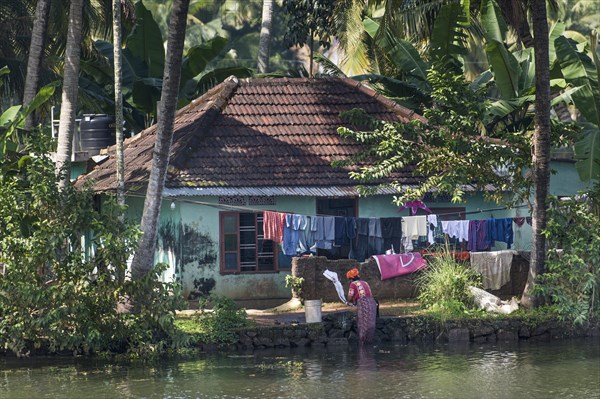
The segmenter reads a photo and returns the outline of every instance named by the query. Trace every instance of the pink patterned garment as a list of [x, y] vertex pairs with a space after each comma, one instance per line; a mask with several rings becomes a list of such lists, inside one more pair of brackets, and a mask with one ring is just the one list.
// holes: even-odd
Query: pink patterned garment
[[372, 295], [370, 287], [365, 281], [357, 280], [350, 283], [348, 296], [357, 307], [357, 326], [359, 341], [362, 344], [370, 342], [373, 340], [375, 334], [377, 305], [375, 300]]

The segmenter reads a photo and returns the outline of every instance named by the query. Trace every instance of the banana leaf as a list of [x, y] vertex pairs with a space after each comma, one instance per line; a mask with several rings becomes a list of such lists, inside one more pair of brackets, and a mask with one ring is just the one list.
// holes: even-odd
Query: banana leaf
[[412, 79], [411, 80], [422, 89], [428, 88], [427, 75], [429, 67], [412, 44], [405, 40], [395, 37], [389, 31], [379, 42], [383, 50], [387, 51], [389, 59], [398, 69]]
[[467, 37], [464, 28], [469, 25], [467, 16], [464, 14], [464, 10], [461, 4], [457, 3], [451, 3], [443, 6], [436, 17], [431, 40], [431, 55], [440, 60], [447, 58], [455, 58], [459, 55], [466, 55], [468, 52], [465, 45]]
[[589, 123], [583, 123], [582, 135], [582, 139], [575, 143], [575, 156], [576, 162], [575, 166], [582, 181], [595, 180], [600, 180], [600, 128], [596, 125]]
[[591, 59], [585, 53], [581, 53], [576, 50], [576, 44], [563, 36], [555, 39], [555, 46], [557, 54], [557, 58], [564, 78], [569, 84], [575, 87], [582, 87], [571, 95], [575, 105], [587, 121], [600, 127], [600, 83], [598, 79], [598, 71], [597, 67]]
[[207, 66], [223, 49], [227, 43], [227, 39], [218, 36], [202, 44], [190, 48], [187, 52], [182, 63], [181, 86], [182, 88], [188, 80], [192, 79], [201, 73], [204, 72]]
[[142, 1], [138, 1], [135, 5], [136, 24], [126, 40], [126, 48], [130, 51], [133, 56], [143, 61], [149, 67], [149, 77], [162, 78], [164, 66], [165, 58], [163, 39], [160, 29], [153, 17], [151, 12], [143, 5]]
[[500, 11], [496, 4], [491, 0], [483, 0], [481, 6], [481, 21], [487, 43], [485, 49], [489, 64], [494, 75], [495, 81], [502, 98], [506, 100], [517, 98], [519, 94], [518, 87], [520, 71], [519, 65], [517, 59], [509, 52], [504, 43], [507, 28]]

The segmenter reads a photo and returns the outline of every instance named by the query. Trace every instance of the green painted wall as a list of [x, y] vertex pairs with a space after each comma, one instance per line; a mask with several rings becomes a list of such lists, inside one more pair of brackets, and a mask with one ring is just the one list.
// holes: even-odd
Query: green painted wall
[[553, 173], [551, 176], [550, 187], [549, 191], [550, 195], [559, 196], [570, 196], [576, 194], [582, 190], [588, 189], [592, 187], [592, 182], [582, 182], [579, 178], [573, 162], [567, 161], [553, 161], [551, 164], [551, 169]]

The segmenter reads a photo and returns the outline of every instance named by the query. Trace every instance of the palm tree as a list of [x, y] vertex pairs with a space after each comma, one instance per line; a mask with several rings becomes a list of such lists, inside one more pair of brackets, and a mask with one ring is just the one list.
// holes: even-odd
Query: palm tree
[[189, 6], [189, 0], [174, 0], [169, 25], [169, 31], [166, 60], [164, 68], [160, 107], [152, 167], [148, 184], [141, 223], [141, 229], [143, 233], [138, 249], [134, 257], [131, 268], [133, 278], [140, 278], [149, 272], [153, 265], [158, 223], [163, 192], [173, 134], [175, 114], [178, 98], [186, 25], [187, 14]]
[[[30, 42], [26, 76], [23, 97], [23, 105], [26, 106], [33, 100], [38, 89], [40, 75], [40, 71], [46, 34], [47, 30], [50, 7], [50, 0], [38, 0], [36, 8], [35, 17]], [[32, 130], [34, 123], [34, 116], [32, 112], [26, 117], [25, 126], [25, 130]]]
[[272, 0], [263, 0], [262, 17], [261, 29], [260, 33], [258, 55], [258, 73], [266, 73], [269, 66], [270, 45], [271, 37], [271, 27], [273, 8]]
[[536, 276], [544, 271], [544, 267], [546, 251], [546, 242], [545, 237], [542, 233], [547, 224], [547, 207], [546, 203], [550, 178], [550, 169], [549, 165], [550, 157], [550, 82], [548, 25], [546, 5], [546, 0], [532, 0], [530, 6], [533, 21], [535, 62], [536, 95], [535, 104], [535, 127], [533, 139], [533, 162], [532, 166], [535, 189], [532, 219], [533, 238], [529, 273], [527, 283], [520, 302], [525, 306], [530, 307], [539, 305], [539, 300], [533, 294]]
[[75, 127], [75, 119], [77, 103], [82, 31], [83, 0], [71, 0], [69, 15], [69, 22], [64, 65], [62, 98], [59, 125], [57, 151], [55, 160], [57, 173], [62, 173], [59, 184], [62, 189], [70, 182], [70, 164], [72, 152], [72, 144]]
[[[0, 65], [7, 65], [10, 69], [11, 75], [3, 89], [4, 95], [21, 100], [24, 96], [24, 89], [26, 85], [26, 72], [31, 75], [33, 71], [28, 65], [30, 58], [33, 62], [35, 58], [30, 57], [30, 47], [32, 43], [33, 30], [43, 31], [42, 20], [35, 20], [37, 13], [42, 7], [41, 1], [35, 0], [21, 0], [19, 1], [0, 1], [0, 61]], [[42, 51], [42, 60], [38, 75], [38, 88], [63, 78], [59, 71], [62, 71], [69, 25], [68, 1], [60, 1], [44, 0], [49, 8], [45, 32], [52, 32], [52, 36], [46, 34]], [[82, 41], [82, 54], [86, 54], [91, 47], [92, 38], [108, 38], [111, 32], [110, 3], [103, 0], [84, 0], [83, 4]]]
[[116, 137], [117, 193], [117, 203], [121, 206], [125, 204], [124, 162], [123, 131], [123, 113], [122, 78], [122, 41], [121, 18], [121, 0], [113, 0], [113, 41], [114, 63], [114, 85], [115, 107], [115, 129]]

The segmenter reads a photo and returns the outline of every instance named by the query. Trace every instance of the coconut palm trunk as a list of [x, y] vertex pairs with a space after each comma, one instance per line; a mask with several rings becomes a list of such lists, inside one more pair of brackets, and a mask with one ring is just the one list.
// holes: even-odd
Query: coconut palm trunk
[[72, 147], [74, 132], [76, 128], [75, 123], [78, 89], [78, 82], [80, 63], [80, 57], [82, 37], [82, 22], [83, 0], [71, 0], [69, 12], [69, 21], [63, 75], [63, 83], [58, 138], [57, 151], [55, 159], [57, 173], [61, 174], [59, 187], [63, 188], [70, 182], [70, 165], [72, 153]]
[[[27, 71], [25, 82], [23, 98], [23, 105], [26, 106], [33, 100], [38, 90], [41, 65], [43, 57], [44, 45], [48, 23], [48, 19], [51, 0], [38, 0], [35, 13], [28, 56]], [[27, 116], [25, 123], [25, 129], [29, 131], [32, 129], [35, 123], [33, 112]]]
[[125, 204], [124, 162], [123, 131], [123, 109], [122, 86], [122, 41], [121, 18], [121, 0], [113, 0], [112, 4], [113, 8], [113, 44], [114, 66], [114, 85], [115, 107], [115, 133], [116, 137], [117, 197], [117, 202], [120, 206]]
[[268, 69], [269, 65], [270, 48], [273, 5], [272, 0], [263, 0], [261, 29], [260, 33], [258, 53], [258, 73], [266, 73]]
[[547, 223], [547, 199], [550, 177], [550, 86], [548, 25], [545, 0], [531, 0], [531, 12], [533, 20], [536, 88], [535, 111], [535, 127], [533, 139], [533, 157], [532, 168], [535, 187], [534, 202], [532, 219], [533, 241], [528, 279], [521, 301], [525, 307], [534, 307], [540, 304], [540, 298], [536, 297], [533, 292], [536, 276], [544, 272], [546, 249], [546, 241], [542, 232], [545, 228]]
[[142, 236], [139, 246], [132, 263], [131, 271], [134, 279], [142, 277], [150, 271], [153, 265], [161, 203], [173, 134], [176, 108], [180, 81], [183, 50], [185, 36], [187, 12], [189, 7], [189, 0], [174, 0], [169, 23], [169, 33], [166, 58], [164, 69], [163, 80], [156, 138], [153, 154], [153, 161], [146, 194], [141, 224]]

